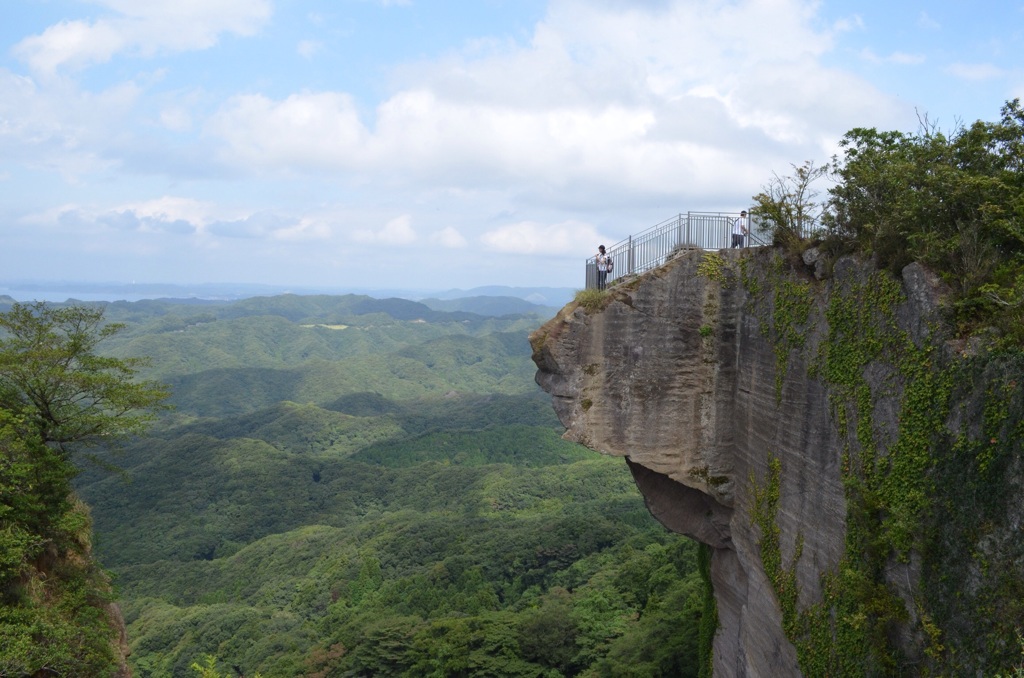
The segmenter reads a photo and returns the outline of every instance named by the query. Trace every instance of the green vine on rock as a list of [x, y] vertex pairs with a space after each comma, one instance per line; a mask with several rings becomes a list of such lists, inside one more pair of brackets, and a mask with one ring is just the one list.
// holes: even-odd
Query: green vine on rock
[[[814, 306], [815, 286], [809, 281], [798, 278], [779, 254], [773, 251], [765, 273], [771, 295], [770, 312], [754, 310], [760, 322], [762, 333], [773, 346], [775, 358], [775, 386], [776, 402], [781, 403], [783, 386], [791, 354], [796, 350], [801, 350], [805, 347], [807, 334], [812, 330], [812, 311]], [[755, 300], [763, 291], [761, 281], [756, 273], [750, 274], [744, 258], [741, 263], [741, 273], [744, 286]]]
[[798, 623], [797, 603], [798, 593], [796, 574], [796, 564], [802, 555], [803, 537], [798, 535], [789, 568], [784, 566], [781, 545], [781, 531], [777, 519], [780, 499], [781, 477], [781, 461], [776, 457], [769, 455], [768, 471], [763, 485], [758, 485], [752, 476], [750, 480], [753, 491], [754, 504], [752, 511], [752, 518], [760, 533], [759, 545], [762, 564], [779, 601], [783, 619], [783, 627], [788, 637], [793, 637]]
[[725, 261], [722, 255], [718, 253], [705, 251], [697, 265], [697, 271], [698, 275], [719, 283], [725, 282], [726, 276], [725, 265]]
[[[798, 633], [791, 637], [798, 649], [801, 667], [809, 675], [863, 675], [867, 673], [892, 673], [899, 663], [890, 638], [894, 627], [907, 621], [908, 613], [899, 597], [883, 583], [881, 574], [892, 556], [905, 561], [913, 549], [921, 549], [923, 519], [934, 494], [928, 470], [934, 465], [933, 442], [948, 416], [952, 384], [951, 371], [937, 364], [933, 346], [918, 347], [896, 323], [896, 306], [905, 300], [900, 283], [881, 270], [861, 282], [835, 289], [825, 312], [830, 334], [822, 347], [820, 370], [831, 391], [830, 402], [840, 436], [845, 439], [842, 468], [847, 504], [846, 552], [836, 572], [823, 575], [824, 600], [806, 611]], [[883, 456], [874, 421], [874, 410], [882, 395], [899, 394], [899, 411], [896, 437]], [[927, 636], [937, 645], [937, 632], [933, 624]], [[877, 376], [869, 383], [869, 367]]]
[[698, 674], [699, 678], [711, 678], [713, 674], [713, 640], [718, 627], [718, 615], [717, 608], [710, 571], [710, 564], [713, 550], [707, 544], [699, 543], [697, 557], [698, 572], [702, 582], [701, 599], [701, 614], [698, 632], [698, 657], [699, 665]]
[[[896, 307], [905, 300], [900, 283], [884, 272], [873, 273], [865, 280], [834, 289], [824, 314], [830, 331], [813, 368], [829, 386], [833, 420], [843, 441], [842, 470], [847, 506], [846, 552], [836, 570], [822, 573], [823, 601], [800, 612], [797, 608], [798, 593], [795, 566], [801, 555], [802, 541], [798, 536], [791, 563], [783, 563], [778, 520], [781, 462], [770, 456], [764, 484], [754, 482], [752, 519], [760, 531], [759, 549], [764, 569], [780, 602], [784, 632], [796, 648], [801, 669], [808, 676], [888, 675], [899, 669], [899, 653], [892, 643], [892, 632], [910, 618], [901, 598], [886, 586], [882, 574], [891, 558], [904, 559], [922, 546], [922, 524], [933, 494], [929, 472], [934, 463], [933, 440], [948, 418], [953, 372], [939, 365], [932, 347], [919, 348], [896, 322]], [[774, 304], [763, 330], [776, 347], [777, 373], [781, 379], [792, 350], [804, 347], [803, 332], [811, 322], [812, 285], [785, 274], [778, 260], [771, 265], [770, 283]], [[893, 394], [899, 398], [898, 430], [884, 455], [873, 418], [878, 401]], [[931, 621], [927, 635], [938, 648], [940, 632]]]
[[[895, 308], [905, 299], [899, 282], [883, 271], [876, 271], [865, 281], [833, 294], [826, 312], [830, 337], [823, 347], [823, 376], [832, 389], [831, 403], [842, 434], [849, 423], [852, 405], [858, 450], [849, 455], [848, 476], [844, 479], [854, 506], [864, 501], [863, 510], [851, 516], [848, 528], [853, 535], [874, 534], [903, 559], [914, 546], [923, 513], [929, 502], [928, 469], [931, 464], [933, 438], [947, 417], [952, 386], [951, 376], [936, 365], [933, 347], [918, 348], [906, 333], [896, 325]], [[892, 378], [902, 386], [897, 436], [884, 458], [879, 455], [873, 416], [879, 385], [873, 390], [864, 374], [870, 364], [882, 362], [894, 366], [896, 371]], [[874, 524], [874, 516], [883, 515], [881, 525], [863, 525], [855, 518], [860, 515], [872, 517], [867, 520]]]

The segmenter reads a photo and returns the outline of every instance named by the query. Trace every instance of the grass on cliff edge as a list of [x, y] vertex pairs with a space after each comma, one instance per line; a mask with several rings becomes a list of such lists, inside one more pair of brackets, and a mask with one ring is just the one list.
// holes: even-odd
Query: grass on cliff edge
[[606, 306], [610, 299], [609, 290], [587, 289], [576, 291], [574, 299], [575, 303], [589, 313], [600, 311]]

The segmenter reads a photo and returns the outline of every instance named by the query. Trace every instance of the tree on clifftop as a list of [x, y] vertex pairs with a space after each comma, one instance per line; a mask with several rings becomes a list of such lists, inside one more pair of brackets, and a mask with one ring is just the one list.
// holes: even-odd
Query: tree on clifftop
[[918, 135], [855, 128], [840, 141], [844, 156], [833, 161], [836, 185], [830, 189], [829, 209], [831, 241], [841, 250], [855, 250], [875, 256], [880, 264], [895, 273], [912, 261], [919, 261], [943, 277], [953, 290], [955, 318], [963, 329], [987, 325], [999, 326], [1007, 337], [1020, 339], [1024, 308], [1024, 112], [1018, 99], [1005, 103], [998, 123], [976, 122], [968, 127], [959, 127], [946, 136], [925, 121]]
[[[883, 268], [897, 274], [910, 262], [919, 262], [943, 278], [952, 291], [951, 316], [961, 332], [968, 334], [982, 328], [998, 328], [1007, 344], [1024, 345], [1024, 109], [1017, 98], [1004, 104], [999, 122], [978, 122], [944, 133], [925, 118], [917, 135], [859, 127], [849, 131], [840, 142], [841, 154], [821, 168], [810, 162], [795, 167], [793, 176], [775, 176], [754, 199], [753, 213], [760, 218], [772, 236], [773, 243], [798, 251], [810, 244], [822, 245], [834, 258], [852, 251], [872, 258]], [[827, 197], [819, 200], [812, 184], [826, 177], [831, 183]]]
[[146, 362], [140, 358], [118, 359], [96, 355], [97, 344], [124, 328], [119, 324], [102, 324], [103, 311], [80, 306], [54, 307], [42, 303], [16, 304], [7, 313], [0, 313], [0, 408], [24, 417], [43, 443], [69, 458], [74, 448], [85, 448], [143, 430], [168, 394], [162, 386], [135, 380], [137, 369]]
[[120, 325], [102, 325], [102, 311], [76, 306], [60, 308], [38, 303], [28, 305], [16, 304], [0, 317], [0, 675], [84, 675], [100, 677], [118, 675], [123, 658], [115, 650], [118, 628], [107, 605], [111, 597], [108, 579], [91, 558], [91, 521], [86, 508], [72, 495], [71, 480], [78, 473], [71, 456], [85, 447], [108, 445], [122, 436], [141, 431], [167, 394], [162, 386], [134, 380], [141, 360], [100, 357], [95, 350], [99, 342], [120, 330]]

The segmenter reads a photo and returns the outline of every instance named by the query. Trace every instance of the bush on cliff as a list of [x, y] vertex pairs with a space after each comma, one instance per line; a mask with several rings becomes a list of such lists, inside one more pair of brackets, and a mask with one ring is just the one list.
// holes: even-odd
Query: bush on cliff
[[[874, 257], [880, 266], [896, 273], [915, 260], [939, 274], [952, 290], [952, 318], [963, 334], [985, 327], [996, 327], [1011, 344], [1024, 342], [1024, 112], [1018, 99], [1005, 103], [998, 122], [978, 121], [945, 134], [925, 119], [916, 135], [861, 127], [849, 131], [840, 143], [843, 152], [824, 167], [815, 167], [812, 162], [796, 168], [793, 177], [775, 177], [754, 200], [754, 213], [765, 221], [776, 245], [804, 247], [809, 233], [834, 255], [855, 252]], [[823, 201], [811, 185], [825, 176], [834, 182]]]
[[830, 238], [838, 245], [873, 254], [882, 265], [895, 272], [915, 260], [938, 272], [954, 291], [955, 317], [962, 329], [991, 324], [1020, 340], [1024, 306], [1024, 110], [1016, 99], [1004, 105], [998, 123], [978, 121], [968, 127], [959, 127], [947, 136], [925, 122], [922, 131], [915, 135], [855, 128], [841, 141], [845, 156], [834, 164], [838, 184], [830, 190]]

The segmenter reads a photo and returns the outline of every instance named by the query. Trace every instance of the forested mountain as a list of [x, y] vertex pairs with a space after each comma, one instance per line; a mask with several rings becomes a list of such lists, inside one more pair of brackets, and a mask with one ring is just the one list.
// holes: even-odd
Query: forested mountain
[[466, 311], [482, 315], [499, 316], [518, 313], [525, 314], [540, 314], [554, 315], [560, 307], [539, 305], [517, 297], [499, 296], [475, 296], [453, 299], [423, 299], [422, 303], [436, 310], [451, 311]]
[[625, 465], [563, 440], [548, 397], [537, 390], [526, 334], [544, 320], [531, 314], [489, 316], [394, 299], [288, 295], [226, 303], [122, 302], [105, 305], [106, 318], [126, 326], [103, 346], [113, 356], [150, 356], [142, 375], [171, 385], [173, 410], [111, 460], [126, 471], [122, 476], [90, 466], [77, 478], [77, 491], [93, 512], [96, 551], [119, 588], [136, 676], [194, 676], [190, 666], [214, 656], [225, 675], [302, 676], [697, 676], [701, 662], [698, 644], [702, 616], [706, 642], [715, 623], [695, 544], [667, 532], [650, 517]]

